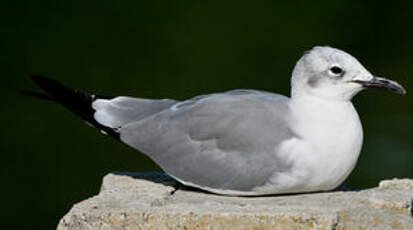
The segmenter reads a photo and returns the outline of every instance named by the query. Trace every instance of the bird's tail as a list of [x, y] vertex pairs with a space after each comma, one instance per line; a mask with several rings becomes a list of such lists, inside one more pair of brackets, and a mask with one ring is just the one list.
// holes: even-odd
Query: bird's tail
[[93, 101], [102, 97], [98, 97], [95, 95], [84, 92], [82, 92], [64, 85], [55, 80], [47, 78], [43, 76], [34, 75], [30, 78], [46, 93], [44, 94], [35, 92], [31, 92], [25, 91], [24, 94], [35, 97], [55, 102], [65, 107], [75, 114], [77, 115], [90, 124], [111, 136], [119, 138], [118, 132], [114, 129], [103, 125], [96, 121], [94, 117], [95, 111], [92, 106]]

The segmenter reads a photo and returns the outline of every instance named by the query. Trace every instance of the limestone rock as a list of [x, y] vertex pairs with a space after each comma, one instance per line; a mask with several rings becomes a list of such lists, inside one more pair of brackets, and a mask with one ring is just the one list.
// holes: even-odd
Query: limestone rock
[[380, 182], [379, 187], [360, 191], [341, 191], [293, 195], [257, 197], [233, 197], [212, 194], [186, 188], [175, 190], [177, 184], [173, 179], [162, 173], [113, 173], [104, 177], [101, 190], [98, 195], [74, 205], [70, 212], [63, 217], [58, 226], [58, 230], [73, 229], [413, 229], [413, 180], [407, 179], [394, 179]]

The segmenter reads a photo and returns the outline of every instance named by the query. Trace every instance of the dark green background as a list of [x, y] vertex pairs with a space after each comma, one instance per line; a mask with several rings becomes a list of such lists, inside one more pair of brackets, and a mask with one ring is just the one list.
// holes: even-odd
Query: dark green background
[[[360, 1], [210, 1], [201, 3], [197, 1], [134, 1], [36, 1], [30, 2], [12, 1], [2, 2], [1, 25], [1, 115], [2, 127], [0, 143], [1, 156], [2, 224], [25, 229], [40, 229], [55, 228], [60, 218], [76, 203], [97, 193], [103, 176], [111, 171], [143, 171], [159, 169], [150, 159], [89, 127], [65, 109], [48, 102], [22, 96], [17, 92], [22, 89], [36, 89], [28, 77], [29, 73], [43, 74], [80, 89], [100, 94], [136, 96], [140, 97], [185, 99], [196, 95], [238, 88], [251, 88], [289, 94], [289, 78], [295, 63], [302, 53], [315, 45], [328, 45], [342, 49], [354, 55], [373, 73], [397, 80], [409, 91], [413, 82], [413, 1], [400, 2]], [[381, 179], [397, 177], [413, 177], [413, 149], [412, 94], [401, 96], [377, 90], [360, 93], [354, 100], [364, 126], [365, 136], [364, 146], [357, 166], [345, 184], [353, 188], [365, 188], [375, 186]]]

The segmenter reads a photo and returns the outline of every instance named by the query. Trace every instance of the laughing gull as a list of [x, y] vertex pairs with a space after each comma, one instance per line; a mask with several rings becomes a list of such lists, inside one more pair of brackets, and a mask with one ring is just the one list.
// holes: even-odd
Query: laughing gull
[[184, 101], [165, 99], [154, 100], [122, 96], [109, 98], [77, 91], [50, 79], [40, 76], [32, 76], [33, 80], [48, 94], [41, 97], [58, 102], [103, 132], [144, 153], [152, 159], [169, 175], [185, 185], [195, 187], [218, 194], [237, 195], [258, 195], [311, 192], [332, 190], [342, 183], [355, 167], [363, 142], [363, 132], [359, 117], [351, 101], [358, 92], [367, 88], [384, 88], [394, 93], [405, 94], [404, 88], [395, 81], [374, 76], [361, 65], [356, 59], [346, 52], [330, 47], [315, 47], [303, 55], [296, 64], [291, 77], [291, 97], [255, 90], [237, 90], [200, 96]]

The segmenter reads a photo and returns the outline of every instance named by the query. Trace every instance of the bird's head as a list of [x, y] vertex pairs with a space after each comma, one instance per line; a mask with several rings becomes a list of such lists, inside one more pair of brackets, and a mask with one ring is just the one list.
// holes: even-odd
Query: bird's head
[[353, 96], [362, 90], [368, 88], [383, 88], [395, 93], [402, 94], [407, 93], [401, 85], [394, 81], [385, 78], [374, 76], [360, 64], [358, 60], [346, 52], [330, 47], [319, 47], [317, 46], [302, 56], [295, 66], [292, 76], [292, 96], [311, 94], [325, 99], [336, 100], [351, 100]]

